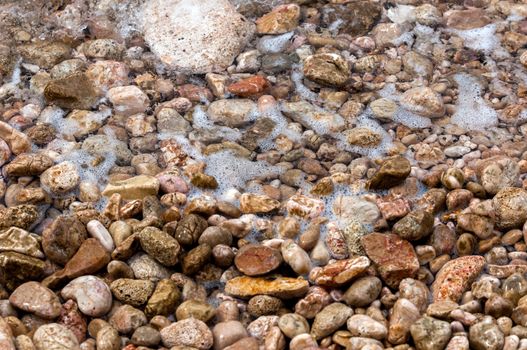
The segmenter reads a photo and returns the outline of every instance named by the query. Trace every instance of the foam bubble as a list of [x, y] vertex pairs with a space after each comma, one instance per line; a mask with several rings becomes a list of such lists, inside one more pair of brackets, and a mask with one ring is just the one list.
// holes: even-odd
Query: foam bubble
[[278, 35], [268, 36], [264, 36], [260, 38], [257, 45], [257, 49], [263, 54], [272, 53], [278, 53], [284, 51], [287, 47], [289, 45], [290, 41], [294, 34], [294, 32], [289, 32], [284, 34]]
[[454, 80], [457, 82], [459, 92], [456, 107], [456, 111], [451, 118], [451, 122], [467, 130], [483, 130], [488, 127], [497, 125], [498, 121], [498, 114], [494, 109], [487, 105], [485, 100], [481, 97], [482, 93], [482, 87], [476, 78], [466, 73], [459, 73], [454, 76]]
[[480, 51], [487, 55], [494, 54], [503, 57], [509, 57], [509, 55], [501, 46], [499, 37], [496, 34], [496, 23], [492, 23], [480, 28], [465, 30], [459, 30], [453, 29], [449, 31], [463, 38], [465, 46], [474, 50]]

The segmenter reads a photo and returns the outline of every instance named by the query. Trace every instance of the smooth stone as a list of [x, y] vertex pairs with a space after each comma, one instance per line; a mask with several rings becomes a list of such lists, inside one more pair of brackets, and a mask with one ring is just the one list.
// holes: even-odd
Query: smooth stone
[[65, 326], [55, 323], [51, 323], [40, 326], [33, 335], [33, 339], [36, 350], [81, 350], [81, 349], [74, 333]]
[[202, 350], [207, 350], [211, 348], [213, 344], [213, 334], [205, 323], [196, 319], [191, 318], [173, 323], [167, 327], [164, 328], [160, 331], [163, 344], [167, 347], [185, 346], [195, 348]]
[[62, 289], [61, 294], [64, 299], [72, 299], [76, 301], [81, 312], [86, 315], [92, 317], [100, 317], [106, 314], [110, 311], [112, 304], [112, 294], [110, 289], [106, 283], [101, 279], [95, 276], [88, 275], [79, 277], [73, 280]]
[[61, 307], [60, 301], [53, 291], [41, 285], [40, 283], [31, 281], [32, 282], [27, 282], [21, 285], [16, 289], [13, 292], [9, 298], [11, 304], [20, 309], [27, 312], [46, 319], [54, 319], [60, 315]]
[[109, 232], [100, 221], [96, 220], [90, 220], [86, 226], [88, 233], [94, 238], [98, 239], [103, 246], [107, 251], [112, 252], [115, 248], [113, 240]]

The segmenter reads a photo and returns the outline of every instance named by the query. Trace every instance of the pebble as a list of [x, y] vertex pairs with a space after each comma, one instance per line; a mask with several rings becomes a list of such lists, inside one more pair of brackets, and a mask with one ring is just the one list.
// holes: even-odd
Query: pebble
[[273, 248], [262, 245], [250, 244], [241, 247], [235, 257], [234, 262], [237, 268], [243, 273], [249, 276], [256, 276], [265, 274], [277, 268], [282, 263], [282, 256], [279, 251]]
[[15, 345], [11, 328], [4, 318], [0, 317], [0, 345], [2, 349], [9, 350], [16, 350]]
[[344, 259], [330, 263], [323, 267], [316, 267], [311, 270], [309, 277], [315, 284], [323, 286], [330, 286], [335, 287], [344, 285], [358, 276], [365, 272], [370, 265], [370, 261], [367, 257], [361, 256], [360, 256], [349, 259]]
[[407, 241], [394, 234], [387, 234], [373, 233], [362, 237], [361, 242], [369, 258], [378, 265], [378, 270], [383, 281], [393, 288], [397, 288], [402, 279], [415, 276], [419, 267], [419, 263], [412, 245]]
[[495, 350], [502, 349], [504, 344], [504, 337], [503, 333], [499, 330], [498, 326], [494, 324], [482, 321], [470, 327], [469, 334], [470, 346], [476, 350]]
[[160, 315], [167, 316], [171, 314], [175, 311], [177, 303], [178, 303], [181, 297], [181, 293], [175, 282], [169, 279], [161, 279], [157, 284], [154, 291], [149, 299], [145, 308], [145, 314], [149, 317], [153, 317], [156, 315]]
[[116, 112], [123, 115], [128, 116], [145, 112], [150, 102], [148, 97], [141, 89], [136, 86], [119, 86], [109, 89], [106, 96], [113, 105]]
[[321, 53], [306, 57], [304, 61], [304, 75], [309, 79], [323, 85], [336, 86], [343, 86], [350, 77], [350, 68], [346, 60], [338, 54], [330, 53]]
[[500, 190], [492, 200], [495, 211], [496, 219], [496, 226], [500, 229], [510, 229], [520, 227], [527, 219], [527, 191], [520, 188], [507, 187]]
[[115, 193], [119, 193], [124, 200], [142, 199], [145, 197], [151, 195], [155, 195], [158, 193], [160, 184], [156, 178], [148, 175], [140, 175], [124, 180], [117, 181], [108, 184], [101, 194], [108, 197]]
[[80, 177], [76, 166], [73, 162], [65, 161], [49, 168], [42, 173], [40, 179], [42, 184], [50, 191], [55, 194], [64, 194], [71, 191], [76, 188], [80, 181]]
[[139, 279], [157, 281], [163, 279], [168, 278], [171, 274], [169, 269], [159, 263], [153, 258], [150, 255], [139, 253], [132, 257], [128, 260], [128, 264], [132, 270], [135, 278]]
[[154, 227], [146, 227], [140, 232], [139, 239], [142, 249], [164, 266], [172, 266], [178, 263], [180, 247], [178, 241], [168, 234]]
[[[432, 293], [434, 302], [439, 301], [449, 300], [457, 302], [461, 296], [463, 292], [467, 290], [472, 282], [479, 276], [485, 266], [485, 259], [480, 256], [465, 256], [450, 261], [445, 264], [437, 274], [434, 282], [432, 286]], [[456, 275], [456, 279], [452, 277]]]
[[407, 299], [399, 298], [395, 303], [392, 309], [392, 312], [389, 323], [388, 334], [387, 340], [393, 344], [404, 344], [409, 338], [411, 326], [420, 318], [420, 313], [414, 304]]
[[122, 305], [117, 308], [109, 318], [109, 323], [120, 333], [125, 334], [129, 334], [139, 327], [147, 324], [147, 319], [144, 313], [140, 310], [135, 308], [130, 305]]
[[146, 303], [148, 299], [152, 294], [154, 290], [154, 283], [150, 281], [121, 278], [122, 279], [118, 279], [111, 283], [110, 288], [115, 298], [121, 301], [134, 306], [139, 306]]
[[213, 344], [213, 334], [204, 322], [193, 318], [190, 318], [173, 323], [167, 327], [163, 328], [160, 333], [163, 344], [167, 347], [184, 346], [196, 348], [202, 350], [206, 350], [211, 348]]
[[[144, 39], [154, 53], [167, 65], [172, 69], [195, 74], [202, 74], [227, 68], [242, 49], [251, 39], [255, 30], [255, 26], [236, 11], [235, 7], [228, 0], [222, 0], [212, 5], [204, 3], [197, 5], [190, 0], [182, 1], [173, 1], [169, 3], [158, 1], [149, 2], [145, 8]], [[170, 13], [179, 13], [175, 18]], [[172, 28], [169, 32], [167, 28]]]
[[79, 344], [73, 332], [64, 326], [56, 323], [51, 323], [40, 326], [33, 335], [33, 340], [36, 350], [80, 350]]
[[250, 277], [245, 276], [241, 277], [236, 277], [227, 281], [225, 288], [225, 292], [234, 296], [243, 298], [258, 295], [269, 295], [277, 297], [281, 299], [285, 299], [303, 296], [308, 291], [309, 284], [306, 280], [284, 277], [279, 277], [273, 280], [268, 280], [264, 278]]
[[105, 249], [110, 252], [114, 250], [115, 246], [112, 238], [109, 232], [102, 223], [97, 220], [90, 220], [86, 226], [88, 233], [94, 238], [98, 239]]
[[76, 216], [70, 215], [59, 215], [44, 231], [42, 237], [42, 243], [43, 251], [50, 260], [56, 263], [63, 265], [67, 263], [73, 256], [82, 244], [88, 237], [85, 226], [78, 220]]
[[345, 324], [349, 317], [353, 316], [353, 310], [347, 306], [341, 303], [332, 303], [324, 308], [316, 315], [311, 328], [311, 334], [318, 340], [323, 338], [331, 334]]
[[293, 270], [297, 275], [303, 275], [308, 273], [311, 269], [311, 262], [308, 254], [299, 246], [292, 240], [288, 239], [283, 242], [281, 246], [281, 253], [284, 260]]
[[39, 237], [36, 235], [16, 227], [12, 227], [8, 229], [0, 232], [0, 251], [12, 251], [20, 253], [26, 255], [41, 259], [45, 257], [40, 247]]
[[116, 329], [110, 326], [106, 326], [99, 330], [96, 337], [96, 343], [97, 349], [102, 350], [119, 350], [121, 347], [121, 340], [118, 333]]
[[215, 315], [215, 310], [212, 306], [205, 302], [198, 300], [186, 300], [177, 307], [175, 314], [178, 321], [180, 321], [184, 319], [193, 318], [206, 322], [210, 321]]
[[359, 279], [353, 282], [351, 286], [347, 289], [343, 296], [343, 300], [351, 307], [365, 307], [371, 304], [375, 300], [376, 300], [380, 293], [382, 288], [382, 283], [380, 279], [376, 277], [372, 276], [367, 276]]
[[281, 316], [278, 322], [278, 326], [284, 335], [292, 339], [297, 335], [302, 334], [309, 333], [310, 329], [309, 323], [307, 321], [304, 317], [295, 313], [288, 313]]
[[425, 316], [412, 325], [410, 329], [411, 334], [418, 350], [440, 350], [445, 348], [450, 339], [452, 334], [450, 324], [447, 322], [435, 319], [431, 317]]
[[241, 339], [248, 337], [248, 334], [244, 326], [238, 321], [233, 320], [233, 321], [222, 322], [218, 323], [213, 327], [212, 331], [214, 342], [214, 349], [223, 349], [235, 343]]
[[86, 315], [92, 317], [100, 317], [106, 314], [110, 311], [112, 304], [112, 294], [110, 289], [106, 283], [101, 279], [95, 276], [86, 275], [77, 278], [73, 280], [64, 287], [61, 292], [61, 296], [65, 299], [71, 299], [76, 301], [81, 312]]
[[440, 95], [428, 87], [421, 87], [417, 88], [413, 88], [406, 91], [401, 97], [401, 105], [409, 111], [429, 118], [437, 118], [442, 117], [445, 113], [445, 107], [442, 99]]
[[362, 337], [371, 338], [379, 340], [386, 338], [388, 331], [385, 325], [381, 323], [376, 321], [370, 317], [366, 315], [358, 315], [352, 315], [347, 321], [347, 328], [350, 332], [352, 337]]
[[36, 282], [26, 282], [15, 289], [9, 298], [11, 304], [20, 309], [27, 312], [46, 319], [54, 319], [60, 315], [61, 305], [59, 298], [49, 289]]

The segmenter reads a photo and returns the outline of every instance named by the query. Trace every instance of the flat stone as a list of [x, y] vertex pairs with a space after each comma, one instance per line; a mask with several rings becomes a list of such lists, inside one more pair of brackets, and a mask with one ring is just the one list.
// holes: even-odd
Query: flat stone
[[21, 45], [17, 47], [17, 50], [27, 63], [35, 64], [43, 68], [50, 69], [56, 64], [70, 57], [71, 48], [65, 44], [60, 42], [43, 41], [37, 40], [37, 41]]
[[256, 29], [258, 34], [282, 34], [293, 30], [297, 27], [300, 16], [300, 7], [295, 4], [288, 4], [275, 7], [271, 12], [261, 17], [256, 20]]
[[410, 329], [411, 334], [416, 346], [417, 350], [443, 350], [450, 339], [452, 333], [450, 324], [448, 322], [437, 320], [431, 317], [425, 316], [412, 325]]
[[43, 277], [45, 266], [44, 261], [15, 252], [5, 252], [0, 254], [0, 283], [9, 290], [13, 290], [21, 284], [30, 280], [38, 280]]
[[41, 285], [40, 283], [31, 281], [32, 282], [26, 282], [15, 289], [9, 298], [9, 302], [16, 307], [24, 311], [46, 319], [53, 319], [59, 316], [61, 311], [61, 304], [59, 298], [49, 289]]
[[93, 84], [87, 76], [83, 73], [75, 73], [66, 77], [50, 81], [46, 86], [44, 90], [44, 96], [49, 103], [54, 104], [62, 108], [73, 109], [81, 109], [85, 110], [90, 109], [97, 102], [98, 94]]
[[406, 91], [401, 97], [401, 105], [411, 112], [430, 118], [437, 118], [442, 117], [445, 113], [445, 107], [441, 95], [434, 91], [428, 87], [417, 87]]
[[344, 285], [358, 276], [365, 272], [370, 265], [370, 260], [364, 256], [358, 256], [349, 259], [341, 260], [331, 263], [330, 263], [323, 267], [317, 267], [311, 270], [309, 277], [315, 284], [330, 287], [338, 287]]
[[387, 189], [393, 187], [402, 183], [408, 176], [410, 174], [411, 168], [410, 162], [406, 158], [399, 156], [387, 159], [381, 166], [377, 172], [373, 175], [368, 184], [370, 189]]
[[110, 260], [110, 255], [97, 239], [93, 238], [86, 239], [72, 258], [68, 261], [63, 269], [56, 272], [46, 278], [43, 282], [44, 285], [53, 288], [66, 280], [72, 279], [78, 277], [95, 273], [108, 264]]
[[[30, 176], [34, 176], [39, 175], [54, 164], [53, 160], [48, 156], [44, 154], [23, 153], [19, 155], [15, 158], [9, 163], [4, 166], [4, 170], [6, 175], [10, 177]], [[0, 126], [0, 138], [6, 139], [1, 133], [1, 123]]]
[[330, 133], [331, 132], [340, 132], [346, 128], [346, 123], [342, 117], [338, 114], [329, 112], [305, 101], [301, 101], [297, 102], [283, 102], [281, 105], [282, 112], [288, 117], [299, 123], [306, 128], [311, 129], [321, 135]]
[[172, 69], [193, 74], [201, 74], [216, 71], [222, 71], [229, 66], [247, 43], [251, 40], [255, 30], [254, 24], [240, 15], [228, 0], [215, 1], [214, 3], [204, 2], [197, 3], [192, 0], [157, 0], [146, 2], [143, 8], [144, 28], [144, 38], [153, 53], [160, 58], [162, 62]]
[[495, 210], [496, 220], [496, 226], [500, 229], [504, 230], [521, 227], [527, 220], [527, 191], [523, 189], [512, 187], [507, 187], [500, 190], [494, 197], [492, 201]]
[[48, 190], [55, 194], [65, 194], [76, 188], [80, 181], [80, 176], [77, 167], [73, 162], [65, 161], [49, 168], [41, 174], [40, 179], [42, 185]]
[[[4, 140], [8, 144], [10, 149], [13, 154], [18, 155], [22, 153], [29, 152], [31, 149], [31, 143], [28, 136], [13, 127], [6, 122], [0, 121], [0, 138]], [[8, 165], [5, 166], [8, 167]]]
[[127, 86], [120, 86], [112, 88], [107, 92], [107, 97], [113, 105], [115, 111], [118, 114], [129, 116], [139, 113], [145, 112], [149, 105], [150, 101], [147, 95], [139, 88], [133, 85]]
[[249, 122], [251, 118], [251, 114], [256, 111], [256, 103], [248, 99], [219, 99], [210, 104], [207, 110], [207, 114], [211, 120], [218, 124], [230, 127], [239, 127], [243, 126]]
[[226, 282], [225, 292], [237, 297], [246, 298], [261, 294], [274, 296], [282, 299], [286, 299], [300, 297], [306, 294], [309, 286], [308, 281], [300, 278], [298, 279], [286, 277], [278, 277], [272, 280], [261, 278], [242, 276], [244, 277], [236, 277]]
[[152, 176], [144, 175], [140, 175], [129, 179], [114, 182], [108, 184], [102, 193], [103, 195], [108, 197], [115, 193], [120, 194], [124, 200], [142, 199], [147, 196], [152, 195], [157, 195], [159, 188], [159, 180]]
[[313, 55], [307, 57], [304, 62], [304, 74], [306, 78], [323, 85], [336, 86], [343, 86], [350, 77], [350, 68], [346, 60], [340, 55], [333, 53], [321, 53]]
[[340, 303], [332, 303], [320, 311], [316, 316], [313, 323], [311, 331], [311, 335], [315, 337], [318, 340], [327, 336], [338, 330], [341, 326], [345, 324], [349, 317], [353, 315], [353, 310], [349, 307], [344, 304]]
[[267, 213], [275, 210], [280, 207], [280, 202], [271, 198], [268, 196], [249, 193], [244, 193], [239, 197], [240, 203], [240, 209], [242, 213], [247, 214]]
[[282, 257], [279, 250], [267, 246], [256, 244], [247, 244], [240, 248], [235, 257], [234, 262], [237, 268], [243, 273], [249, 276], [263, 275], [277, 268], [282, 262]]
[[382, 278], [386, 284], [392, 288], [398, 288], [400, 281], [408, 277], [414, 277], [419, 268], [419, 263], [416, 254], [412, 245], [407, 241], [394, 234], [390, 234], [372, 233], [361, 238], [361, 242], [365, 251], [368, 256], [375, 264]]
[[81, 350], [77, 339], [74, 333], [65, 326], [55, 323], [48, 324], [42, 325], [34, 332], [33, 340], [36, 350]]
[[454, 302], [458, 302], [464, 292], [469, 288], [471, 283], [479, 276], [485, 266], [486, 262], [484, 257], [472, 255], [474, 256], [465, 256], [457, 258], [446, 263], [436, 275], [435, 281], [432, 285], [432, 293], [434, 302], [449, 300]]
[[211, 331], [205, 323], [199, 320], [192, 318], [187, 319], [176, 322], [166, 327], [161, 330], [161, 337], [163, 344], [167, 347], [183, 347], [196, 348], [200, 350], [206, 350], [212, 347], [213, 343], [213, 335]]
[[8, 229], [0, 232], [0, 252], [4, 252], [9, 251], [17, 252], [22, 254], [41, 259], [45, 257], [43, 253], [40, 248], [40, 240], [39, 236], [31, 233], [22, 229], [16, 227], [12, 227]]
[[19, 205], [5, 208], [0, 208], [0, 230], [7, 229], [14, 226], [26, 230], [30, 229], [34, 224], [40, 216], [38, 209], [35, 205], [28, 204]]

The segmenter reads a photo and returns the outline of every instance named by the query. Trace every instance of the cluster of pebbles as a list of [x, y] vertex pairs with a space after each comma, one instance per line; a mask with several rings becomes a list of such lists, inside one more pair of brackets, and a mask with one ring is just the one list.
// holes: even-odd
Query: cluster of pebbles
[[527, 72], [527, 3], [501, 0], [219, 0], [211, 1], [181, 0], [10, 0], [0, 2], [0, 350], [221, 350], [339, 350], [527, 350]]

